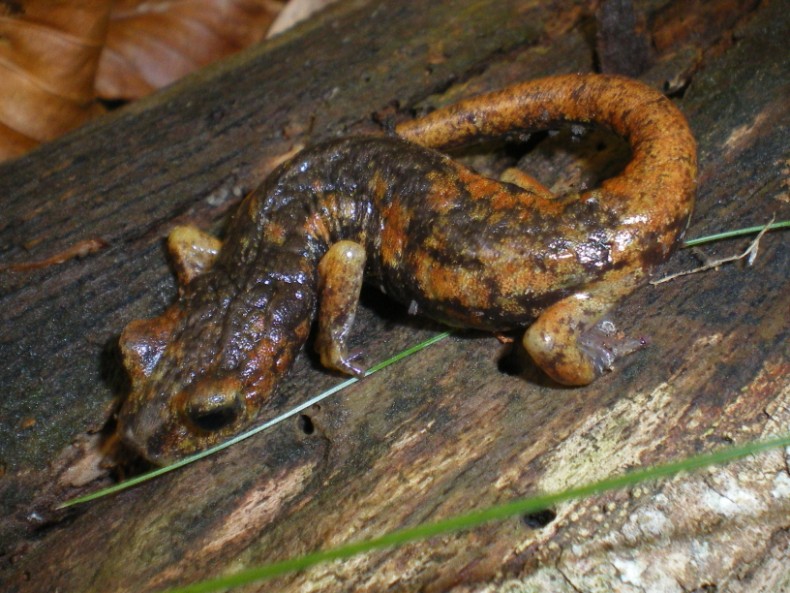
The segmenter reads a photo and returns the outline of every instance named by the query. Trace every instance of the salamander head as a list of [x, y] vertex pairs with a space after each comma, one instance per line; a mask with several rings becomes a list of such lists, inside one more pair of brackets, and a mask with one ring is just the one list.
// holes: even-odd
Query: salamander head
[[247, 399], [243, 383], [231, 374], [196, 368], [191, 346], [180, 337], [184, 332], [181, 309], [177, 304], [161, 316], [153, 319], [133, 321], [124, 329], [120, 341], [125, 366], [131, 378], [132, 389], [119, 414], [120, 433], [124, 442], [151, 462], [163, 464], [206, 448], [241, 429], [255, 413]]
[[285, 333], [267, 312], [248, 312], [241, 327], [269, 327], [272, 331], [250, 332], [226, 331], [235, 324], [226, 311], [188, 311], [181, 302], [172, 306], [161, 317], [130, 322], [121, 335], [120, 346], [126, 368], [131, 380], [131, 391], [119, 414], [119, 432], [124, 442], [151, 462], [162, 465], [213, 446], [238, 433], [255, 420], [264, 401], [272, 395], [280, 379], [286, 373], [309, 331], [310, 316]]

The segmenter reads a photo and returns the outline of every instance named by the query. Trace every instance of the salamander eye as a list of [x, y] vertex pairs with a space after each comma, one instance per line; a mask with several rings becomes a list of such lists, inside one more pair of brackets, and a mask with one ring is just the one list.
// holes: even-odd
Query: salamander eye
[[186, 417], [197, 428], [204, 431], [213, 432], [219, 431], [235, 424], [243, 415], [245, 410], [244, 399], [237, 385], [233, 382], [209, 382], [211, 383], [198, 385], [188, 398], [184, 409]]
[[238, 419], [238, 411], [232, 402], [227, 402], [223, 399], [218, 398], [216, 402], [212, 402], [209, 406], [200, 406], [190, 405], [188, 409], [188, 414], [190, 419], [197, 427], [207, 431], [214, 432], [232, 424]]

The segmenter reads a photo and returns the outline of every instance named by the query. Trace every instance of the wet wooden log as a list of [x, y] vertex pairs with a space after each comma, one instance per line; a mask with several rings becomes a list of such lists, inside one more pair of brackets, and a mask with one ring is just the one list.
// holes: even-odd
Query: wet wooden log
[[[101, 433], [125, 387], [114, 344], [127, 321], [159, 313], [176, 295], [161, 242], [170, 227], [185, 220], [219, 230], [228, 210], [294, 147], [336, 135], [377, 129], [372, 113], [401, 117], [506, 84], [553, 73], [592, 70], [595, 66], [595, 12], [586, 3], [526, 1], [380, 2], [357, 0], [339, 6], [291, 32], [0, 167], [0, 263], [18, 267], [0, 272], [0, 340], [2, 503], [0, 589], [15, 591], [153, 591], [365, 538], [542, 491], [563, 489], [643, 466], [789, 431], [787, 238], [779, 232], [764, 236], [755, 265], [733, 265], [636, 292], [614, 312], [621, 330], [650, 338], [651, 346], [623, 361], [614, 372], [582, 390], [551, 385], [492, 337], [460, 334], [369, 378], [296, 418], [210, 459], [115, 496], [65, 512], [51, 511], [56, 501], [111, 480], [107, 472], [95, 467]], [[320, 566], [248, 589], [288, 591], [488, 591], [522, 587], [550, 591], [777, 591], [788, 585], [790, 478], [782, 450], [736, 464], [556, 506], [551, 513], [496, 522], [473, 530]], [[689, 237], [788, 218], [786, 103], [788, 17], [778, 2], [665, 2], [635, 3], [654, 50], [639, 78], [668, 92], [687, 115], [700, 146], [700, 189]], [[492, 174], [515, 161], [556, 188], [578, 185], [606, 171], [613, 154], [593, 140], [538, 135], [521, 148], [494, 146], [457, 155]], [[373, 293], [368, 293], [353, 342], [372, 363], [439, 331]], [[267, 415], [300, 402], [338, 381], [305, 354]], [[691, 250], [682, 250], [661, 270], [667, 274], [699, 265]], [[745, 248], [746, 238], [703, 248], [708, 257], [722, 257]], [[39, 267], [21, 267], [82, 248], [81, 256]]]

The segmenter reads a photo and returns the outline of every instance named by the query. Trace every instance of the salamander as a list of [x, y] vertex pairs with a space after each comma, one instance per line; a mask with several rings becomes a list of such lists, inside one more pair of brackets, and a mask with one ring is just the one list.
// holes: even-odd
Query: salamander
[[[224, 243], [194, 227], [175, 227], [167, 241], [180, 287], [179, 299], [158, 318], [130, 322], [120, 336], [120, 347], [132, 388], [119, 414], [120, 431], [126, 443], [154, 463], [166, 463], [222, 441], [253, 422], [262, 402], [271, 397], [305, 342], [317, 317], [315, 346], [325, 367], [360, 376], [364, 370], [346, 348], [363, 279], [414, 311], [453, 326], [500, 332], [526, 327], [522, 343], [538, 367], [560, 384], [584, 386], [609, 369], [619, 352], [593, 338], [607, 310], [646, 281], [654, 267], [667, 259], [688, 225], [695, 193], [696, 146], [684, 117], [668, 98], [639, 82], [609, 75], [563, 75], [531, 81], [462, 101], [396, 127], [395, 134], [335, 139], [307, 148], [283, 164], [243, 200], [231, 220]], [[628, 141], [633, 157], [620, 174], [587, 191], [558, 196], [524, 173], [505, 182], [479, 175], [437, 150], [514, 130], [546, 129], [564, 122], [605, 125]]]

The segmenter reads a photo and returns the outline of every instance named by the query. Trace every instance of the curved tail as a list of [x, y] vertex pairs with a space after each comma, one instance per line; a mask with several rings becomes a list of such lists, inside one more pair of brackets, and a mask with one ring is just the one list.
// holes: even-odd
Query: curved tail
[[571, 294], [547, 307], [525, 333], [523, 344], [537, 364], [559, 383], [584, 386], [602, 373], [621, 352], [596, 342], [594, 329], [599, 320], [612, 305], [642, 282], [652, 265], [666, 258], [686, 227], [692, 209], [696, 182], [696, 144], [683, 115], [666, 97], [641, 83], [616, 76], [586, 75], [567, 75], [535, 80], [469, 99], [397, 127], [396, 132], [410, 141], [432, 148], [443, 148], [463, 143], [480, 136], [496, 136], [515, 129], [544, 129], [561, 122], [595, 123], [607, 126], [627, 140], [632, 148], [632, 159], [620, 174], [603, 182], [600, 188], [587, 191], [577, 197], [613, 214], [609, 249], [609, 270], [577, 294]]
[[509, 131], [546, 129], [558, 123], [595, 123], [609, 127], [629, 143], [632, 150], [632, 160], [620, 175], [606, 180], [600, 187], [608, 199], [622, 200], [624, 209], [651, 216], [668, 233], [658, 241], [670, 247], [685, 228], [693, 206], [697, 167], [696, 144], [684, 116], [671, 101], [657, 91], [639, 82], [619, 76], [588, 74], [547, 77], [519, 84], [494, 92], [474, 97], [435, 111], [424, 117], [398, 125], [396, 132], [405, 139], [424, 146], [439, 149], [459, 145], [480, 137], [499, 136]]

